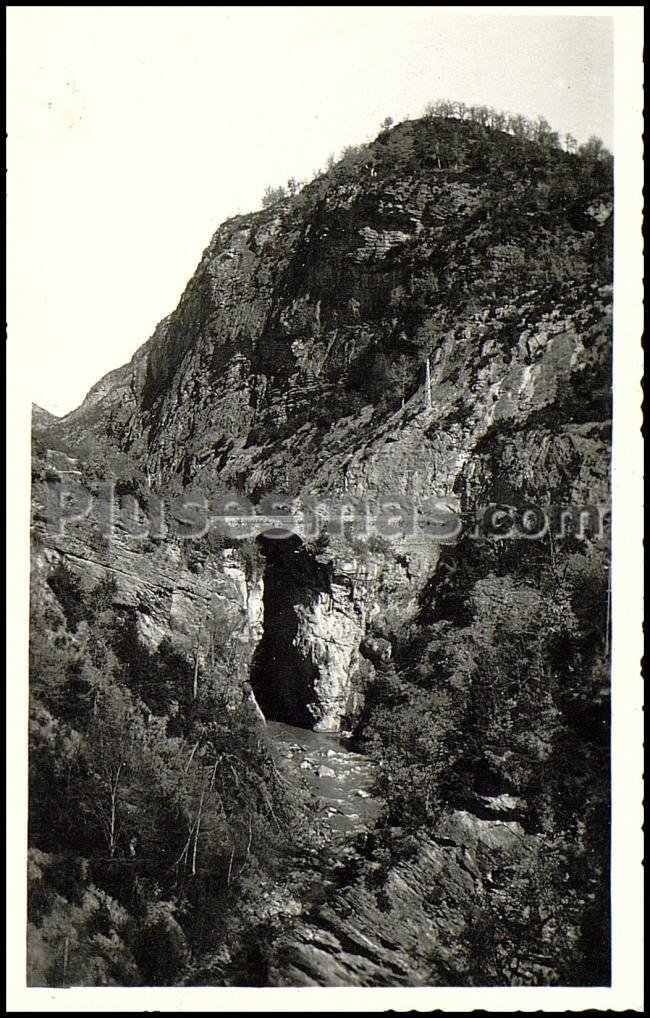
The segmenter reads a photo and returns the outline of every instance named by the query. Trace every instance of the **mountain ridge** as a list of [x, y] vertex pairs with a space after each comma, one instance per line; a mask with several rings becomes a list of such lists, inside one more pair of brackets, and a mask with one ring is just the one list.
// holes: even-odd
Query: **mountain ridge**
[[[100, 380], [57, 430], [62, 438], [90, 429], [98, 442], [110, 423], [113, 441], [144, 460], [155, 474], [182, 487], [205, 472], [211, 437], [220, 465], [224, 444], [234, 439], [245, 462], [245, 449], [257, 430], [269, 435], [279, 421], [296, 430], [313, 411], [331, 426], [350, 410], [355, 417], [371, 404], [375, 423], [384, 413], [377, 406], [377, 388], [393, 389], [393, 409], [398, 405], [395, 378], [371, 378], [381, 373], [372, 361], [387, 360], [388, 371], [403, 375], [401, 396], [411, 401], [421, 386], [424, 353], [450, 359], [458, 355], [443, 342], [453, 314], [456, 344], [469, 329], [472, 343], [480, 338], [482, 318], [494, 338], [482, 357], [496, 356], [505, 340], [504, 375], [510, 324], [499, 305], [515, 299], [534, 321], [556, 305], [575, 303], [580, 290], [586, 306], [599, 297], [586, 282], [592, 249], [610, 224], [601, 186], [590, 186], [583, 199], [574, 198], [572, 213], [552, 208], [549, 164], [565, 168], [579, 158], [554, 151], [538, 167], [540, 182], [517, 182], [521, 197], [512, 203], [511, 185], [473, 194], [471, 169], [433, 169], [412, 153], [438, 125], [427, 120], [397, 126], [386, 139], [368, 147], [361, 162], [339, 176], [318, 178], [297, 195], [269, 209], [231, 218], [218, 228], [173, 313], [161, 321], [150, 338], [129, 361]], [[470, 239], [461, 245], [458, 260], [446, 268], [437, 247], [441, 239], [459, 231]], [[381, 157], [391, 138], [399, 153], [406, 139], [411, 147], [398, 169], [383, 175]], [[528, 262], [540, 280], [527, 301], [507, 277], [519, 274], [525, 283]], [[508, 244], [499, 244], [500, 219], [515, 214], [522, 240], [518, 247], [510, 221]], [[442, 123], [439, 130], [468, 134], [470, 154], [487, 132], [474, 136], [471, 125]], [[219, 431], [209, 422], [208, 405], [216, 400], [227, 426]], [[477, 278], [488, 255], [492, 262], [493, 294]], [[182, 427], [183, 401], [194, 392], [194, 420]], [[156, 455], [161, 433], [177, 447], [176, 456]], [[306, 385], [309, 395], [303, 411], [290, 402]], [[198, 443], [198, 457], [180, 456], [178, 446]], [[504, 134], [497, 141], [519, 151], [517, 139]], [[578, 279], [556, 278], [559, 268], [572, 268]], [[329, 288], [334, 264], [339, 265], [335, 297]], [[433, 385], [446, 383], [445, 373], [434, 369]], [[528, 250], [538, 241], [546, 247], [542, 257]], [[591, 211], [595, 190], [601, 201], [597, 212]], [[370, 177], [367, 162], [374, 158], [378, 166]], [[554, 222], [557, 236], [549, 236], [549, 220]], [[127, 412], [136, 415], [135, 426], [125, 419]], [[559, 267], [544, 271], [556, 256]], [[500, 165], [505, 177], [516, 172]], [[444, 226], [431, 226], [437, 214]], [[580, 218], [580, 230], [570, 222]]]
[[[220, 225], [177, 304], [128, 363], [100, 379], [75, 411], [43, 428], [34, 419], [32, 546], [34, 803], [35, 969], [47, 983], [60, 977], [56, 930], [74, 926], [82, 979], [127, 980], [209, 985], [605, 985], [608, 978], [608, 525], [575, 526], [579, 508], [610, 505], [613, 184], [608, 160], [558, 150], [554, 143], [507, 134], [487, 124], [430, 116], [390, 128], [293, 195], [270, 195], [268, 207]], [[285, 782], [264, 753], [261, 731], [242, 735], [236, 718], [248, 683], [270, 719], [353, 739], [375, 764], [378, 823], [338, 848], [326, 840], [317, 806], [300, 799], [300, 774]], [[95, 754], [96, 730], [113, 738], [133, 724], [148, 731], [119, 803], [125, 833], [93, 827], [86, 785], [63, 792], [78, 757], [102, 795], [107, 767]], [[254, 507], [275, 492], [323, 507], [316, 529], [276, 541], [263, 524], [240, 537], [220, 529], [223, 497], [233, 493]], [[409, 529], [409, 512], [434, 505], [463, 522], [453, 541]], [[51, 785], [77, 810], [84, 849], [71, 845], [47, 806]], [[82, 510], [61, 529], [51, 527], [52, 497], [69, 479]], [[346, 501], [357, 507], [390, 503], [387, 518], [370, 533], [358, 519], [343, 526], [338, 509]], [[115, 957], [83, 910], [107, 892]], [[110, 481], [119, 511], [109, 532], [99, 533], [92, 510]], [[576, 514], [569, 526], [526, 529], [525, 513], [566, 509]], [[73, 861], [85, 852], [97, 886], [58, 872], [61, 845]], [[187, 537], [186, 500], [218, 518], [208, 533]], [[167, 803], [160, 819], [139, 773], [154, 774], [155, 802]], [[119, 869], [135, 857], [145, 894]], [[219, 797], [202, 827], [204, 804], [218, 774]], [[110, 863], [94, 850], [92, 837], [110, 849]], [[129, 517], [139, 511], [148, 526], [140, 533]], [[494, 528], [504, 510], [511, 533]]]

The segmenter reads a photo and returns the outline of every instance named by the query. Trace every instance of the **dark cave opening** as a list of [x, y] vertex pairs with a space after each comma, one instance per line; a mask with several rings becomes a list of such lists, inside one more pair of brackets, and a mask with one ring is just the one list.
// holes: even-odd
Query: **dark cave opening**
[[296, 641], [299, 630], [301, 607], [309, 605], [318, 586], [322, 567], [308, 552], [297, 535], [278, 537], [279, 532], [260, 535], [257, 540], [265, 562], [263, 603], [264, 607], [264, 629], [262, 638], [255, 652], [251, 666], [251, 684], [258, 703], [266, 718], [306, 728], [312, 728], [316, 719], [309, 707], [314, 700], [314, 687], [315, 665], [305, 657]]

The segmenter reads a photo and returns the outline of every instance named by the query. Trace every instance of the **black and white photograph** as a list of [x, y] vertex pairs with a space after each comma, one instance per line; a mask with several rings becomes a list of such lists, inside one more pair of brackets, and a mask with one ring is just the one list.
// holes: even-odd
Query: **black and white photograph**
[[8, 380], [8, 789], [10, 1010], [642, 1010], [641, 678], [642, 556], [641, 338], [642, 8], [237, 7], [9, 7], [7, 12]]

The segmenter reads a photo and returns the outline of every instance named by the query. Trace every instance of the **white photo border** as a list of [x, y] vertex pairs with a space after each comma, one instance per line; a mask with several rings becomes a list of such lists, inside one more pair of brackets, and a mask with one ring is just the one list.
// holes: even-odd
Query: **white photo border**
[[[615, 98], [615, 175], [614, 404], [612, 480], [612, 676], [612, 987], [602, 988], [261, 988], [27, 988], [25, 978], [27, 799], [27, 649], [29, 594], [30, 413], [30, 351], [8, 343], [7, 436], [7, 869], [7, 1011], [206, 1011], [452, 1011], [562, 1011], [643, 1009], [642, 736], [642, 691], [640, 665], [642, 654], [643, 449], [641, 400], [643, 307], [642, 202], [643, 7], [541, 7], [437, 7], [435, 12], [513, 17], [535, 15], [609, 17], [614, 24]], [[8, 269], [8, 320], [17, 302], [28, 299], [29, 281], [14, 278]], [[8, 264], [14, 240], [12, 213], [12, 180], [22, 169], [12, 164], [9, 138], [8, 207]], [[8, 7], [8, 42], [11, 47], [12, 12], [19, 9]]]

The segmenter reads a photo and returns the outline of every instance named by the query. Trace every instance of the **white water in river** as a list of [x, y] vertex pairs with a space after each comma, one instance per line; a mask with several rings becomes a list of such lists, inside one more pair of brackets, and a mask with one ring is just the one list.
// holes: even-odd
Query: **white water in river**
[[350, 749], [345, 740], [334, 734], [320, 733], [275, 721], [268, 721], [267, 730], [286, 771], [303, 776], [318, 798], [322, 817], [334, 833], [347, 834], [360, 832], [370, 825], [379, 811], [379, 803], [371, 794], [375, 771], [367, 757]]

